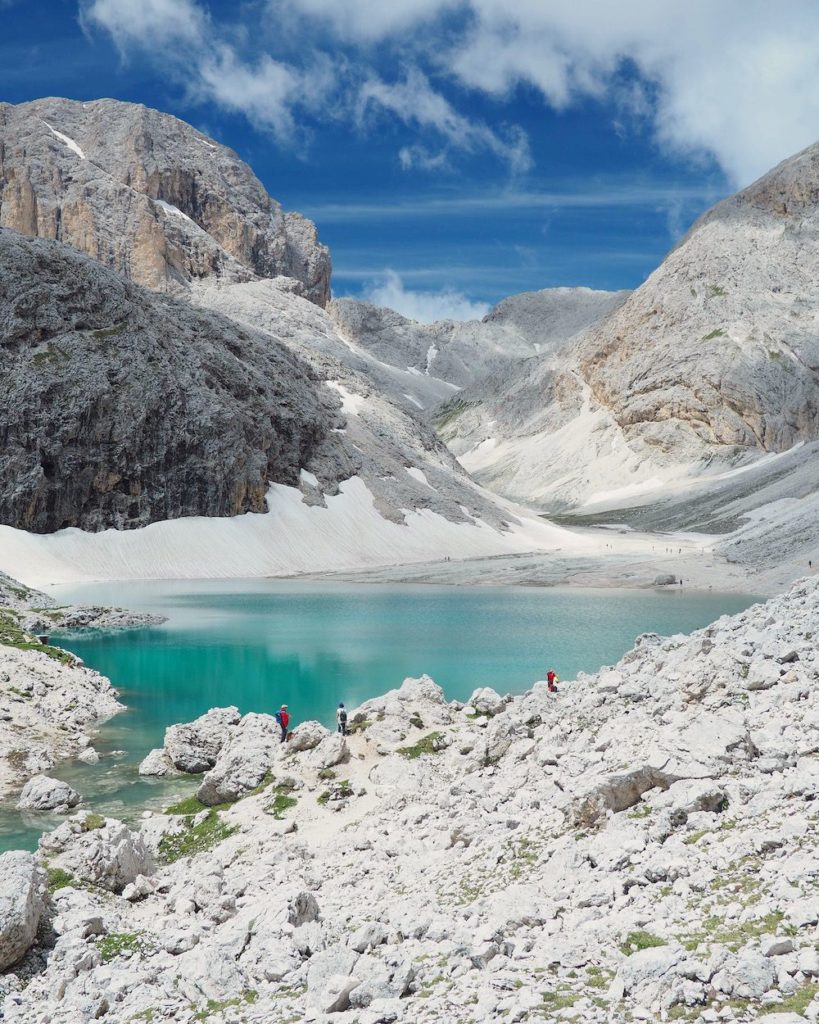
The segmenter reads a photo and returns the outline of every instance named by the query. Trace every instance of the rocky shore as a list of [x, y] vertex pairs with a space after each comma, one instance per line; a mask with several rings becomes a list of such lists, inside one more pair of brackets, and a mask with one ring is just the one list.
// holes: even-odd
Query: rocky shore
[[42, 839], [38, 853], [0, 856], [0, 977], [3, 1019], [24, 1024], [147, 1021], [275, 1022], [336, 1021], [340, 1024], [499, 1021], [761, 1021], [788, 1024], [819, 1019], [819, 860], [816, 856], [819, 787], [818, 586], [803, 580], [787, 594], [685, 637], [642, 636], [617, 666], [567, 682], [555, 696], [542, 683], [518, 698], [477, 690], [466, 706], [448, 702], [431, 678], [415, 679], [351, 712], [348, 738], [303, 722], [284, 745], [270, 716], [217, 708], [195, 722], [172, 727], [141, 770], [197, 777], [198, 789], [162, 814], [147, 814], [136, 832], [114, 820], [81, 811]]
[[[120, 629], [154, 625], [165, 620], [159, 616], [106, 607], [57, 606], [52, 598], [0, 573], [0, 800], [12, 795], [30, 779], [50, 769], [58, 762], [75, 756], [87, 761], [97, 760], [90, 734], [98, 724], [125, 709], [108, 679], [83, 665], [72, 653], [47, 642], [51, 631], [77, 632], [89, 629]], [[63, 805], [59, 789], [52, 786], [47, 797], [57, 806]]]

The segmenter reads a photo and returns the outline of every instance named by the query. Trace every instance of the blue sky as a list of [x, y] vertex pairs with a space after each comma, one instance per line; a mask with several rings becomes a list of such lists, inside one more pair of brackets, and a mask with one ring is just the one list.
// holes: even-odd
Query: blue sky
[[82, 99], [110, 96], [158, 107], [189, 121], [239, 152], [283, 206], [311, 215], [335, 258], [334, 293], [370, 296], [420, 316], [471, 314], [515, 291], [562, 285], [620, 288], [638, 286], [701, 211], [819, 136], [819, 11], [811, 3], [701, 2], [626, 0], [615, 6], [598, 0], [515, 0], [233, 0], [0, 0], [0, 99], [14, 103], [49, 94]]

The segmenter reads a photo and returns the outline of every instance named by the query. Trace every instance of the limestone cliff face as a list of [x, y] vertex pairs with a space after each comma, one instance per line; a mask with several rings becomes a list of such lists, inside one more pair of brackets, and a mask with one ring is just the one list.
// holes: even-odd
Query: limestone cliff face
[[327, 248], [319, 243], [314, 225], [297, 213], [285, 213], [236, 154], [175, 117], [138, 105], [108, 99], [85, 103], [61, 99], [44, 99], [14, 106], [0, 103], [0, 225], [27, 234], [65, 242], [136, 282], [153, 289], [182, 292], [191, 281], [207, 278], [240, 281], [284, 275], [300, 281], [308, 298], [322, 306], [329, 300], [331, 262]]
[[483, 483], [516, 499], [535, 500], [543, 509], [557, 509], [663, 486], [675, 479], [731, 468], [765, 453], [782, 452], [797, 443], [819, 439], [819, 294], [819, 148], [818, 144], [783, 163], [746, 190], [720, 204], [703, 216], [646, 282], [604, 320], [579, 334], [559, 356], [531, 360], [478, 390], [462, 394], [445, 431], [448, 440], [466, 467]]
[[143, 289], [69, 247], [0, 228], [0, 368], [5, 396], [0, 406], [0, 523], [42, 533], [73, 526], [91, 530], [133, 527], [189, 515], [231, 515], [246, 511], [263, 511], [269, 482], [297, 484], [300, 468], [334, 450], [335, 401], [300, 360], [271, 339], [214, 313], [192, 308], [188, 303]]

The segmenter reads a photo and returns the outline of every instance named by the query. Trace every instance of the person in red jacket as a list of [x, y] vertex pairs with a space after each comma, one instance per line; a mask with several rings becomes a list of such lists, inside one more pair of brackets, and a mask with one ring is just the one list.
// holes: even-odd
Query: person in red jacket
[[284, 743], [287, 739], [290, 717], [287, 709], [287, 705], [283, 704], [275, 716], [281, 728], [281, 735], [280, 742]]
[[548, 691], [554, 693], [558, 692], [557, 685], [559, 678], [555, 672], [551, 668], [547, 673], [547, 685]]

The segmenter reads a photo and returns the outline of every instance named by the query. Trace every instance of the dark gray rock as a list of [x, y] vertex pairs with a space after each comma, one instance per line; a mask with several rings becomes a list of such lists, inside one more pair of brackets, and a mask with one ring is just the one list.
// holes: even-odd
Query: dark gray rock
[[130, 528], [189, 515], [228, 515], [263, 510], [270, 482], [297, 484], [300, 470], [326, 442], [332, 449], [335, 399], [326, 389], [319, 389], [303, 362], [267, 337], [212, 313], [138, 287], [69, 247], [0, 229], [0, 368], [7, 387], [0, 414], [0, 523], [37, 532], [48, 532], [72, 526], [90, 530]]

